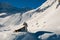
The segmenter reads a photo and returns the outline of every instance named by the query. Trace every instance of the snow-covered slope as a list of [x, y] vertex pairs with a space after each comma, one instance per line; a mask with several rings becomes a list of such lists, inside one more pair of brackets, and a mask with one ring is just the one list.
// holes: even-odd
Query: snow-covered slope
[[[58, 4], [58, 2], [59, 1], [55, 0], [53, 2], [53, 4], [50, 4], [52, 5], [48, 7], [44, 12], [40, 13], [38, 13], [34, 14], [30, 20], [26, 21], [28, 25], [28, 30], [32, 32], [41, 31], [50, 31], [58, 33], [60, 33], [59, 29], [60, 30], [59, 24], [60, 26], [59, 20], [58, 22], [59, 18], [60, 14], [59, 16], [60, 11], [59, 13], [60, 7], [60, 6], [57, 8], [56, 8]], [[44, 4], [43, 3], [43, 5], [44, 5]]]
[[0, 13], [0, 28], [1, 26], [0, 30], [10, 30], [12, 27], [12, 29], [16, 27], [15, 26], [19, 25], [24, 22], [30, 18], [31, 18], [31, 16], [35, 13], [31, 13], [35, 11], [36, 10], [32, 10], [30, 11], [29, 11], [25, 13], [11, 13], [13, 14], [7, 13]]
[[[42, 40], [43, 39], [43, 40], [58, 40], [58, 38], [60, 38], [60, 31], [59, 30], [60, 30], [60, 18], [59, 17], [60, 17], [60, 11], [59, 10], [60, 10], [60, 6], [58, 0], [48, 0], [39, 7], [33, 10], [26, 12], [22, 14], [21, 13], [16, 13], [8, 16], [6, 16], [7, 15], [7, 13], [2, 13], [0, 14], [0, 40], [28, 40], [29, 39], [29, 40], [40, 40], [41, 39]], [[26, 22], [28, 26], [28, 32], [14, 32], [14, 30], [20, 29], [18, 29], [24, 27], [23, 23]], [[48, 31], [48, 32], [53, 32], [53, 33], [46, 33], [45, 34], [43, 33], [43, 35], [41, 36], [40, 37], [38, 36], [38, 37], [36, 37], [37, 34], [40, 34], [41, 32], [38, 31]], [[6, 16], [6, 17], [3, 17], [3, 16]], [[34, 35], [35, 33], [36, 35]], [[46, 39], [47, 37], [48, 39]], [[51, 39], [49, 39], [50, 37]], [[3, 36], [1, 37], [1, 36]], [[38, 32], [39, 32], [39, 33]], [[36, 33], [37, 33], [37, 34]], [[57, 35], [56, 34], [57, 34]], [[39, 38], [38, 37], [39, 37]], [[54, 37], [54, 38], [53, 38]]]
[[[56, 7], [58, 3], [56, 0], [53, 1], [52, 3], [50, 2], [51, 0], [48, 0], [40, 7], [41, 8], [40, 11], [41, 9], [44, 9], [42, 8], [43, 6], [44, 8], [48, 6], [49, 6], [48, 8], [45, 9], [43, 12], [35, 12], [35, 14], [31, 17], [31, 19], [27, 21], [28, 26], [29, 25], [29, 27], [32, 27], [33, 26], [33, 29], [35, 26], [38, 26], [38, 25], [35, 24], [39, 24], [39, 26], [41, 26], [44, 25], [44, 23], [41, 23], [43, 19], [45, 21], [44, 19], [47, 14], [51, 14], [52, 13], [55, 12], [56, 9], [58, 9]], [[44, 4], [47, 5], [47, 6], [44, 6]], [[51, 3], [51, 4], [49, 4], [49, 2]], [[50, 7], [49, 5], [51, 5]], [[48, 1], [50, 1], [48, 2]], [[52, 4], [52, 3], [54, 3]], [[49, 5], [48, 5], [49, 4]], [[41, 21], [41, 22], [40, 22]]]

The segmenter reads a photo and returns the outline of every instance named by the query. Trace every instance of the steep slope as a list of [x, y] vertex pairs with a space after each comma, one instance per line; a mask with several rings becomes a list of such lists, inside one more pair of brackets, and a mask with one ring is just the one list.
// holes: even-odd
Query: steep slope
[[[27, 39], [33, 40], [40, 40], [41, 39], [42, 40], [42, 39], [45, 40], [60, 40], [60, 30], [59, 32], [60, 28], [59, 25], [60, 27], [60, 18], [59, 20], [60, 14], [59, 15], [60, 11], [58, 10], [60, 10], [60, 6], [57, 0], [48, 0], [44, 3], [42, 3], [44, 4], [36, 9], [26, 12], [23, 14], [19, 13], [13, 14], [4, 18], [0, 18], [0, 28], [1, 26], [0, 31], [0, 39], [3, 40], [29, 40]], [[39, 36], [35, 38], [36, 35], [34, 36], [32, 34], [37, 32], [39, 31], [43, 31], [54, 32], [52, 34], [48, 34], [46, 33], [39, 37], [41, 38], [39, 39], [38, 38]], [[23, 23], [26, 22], [28, 26], [28, 32], [14, 32], [14, 30], [19, 29], [23, 27], [24, 27]], [[6, 15], [6, 13], [1, 13], [0, 15]], [[59, 5], [58, 7], [56, 6]], [[31, 34], [29, 33], [33, 33]], [[40, 34], [39, 32], [38, 34]], [[2, 36], [2, 37], [1, 38], [1, 36]], [[46, 39], [47, 38], [49, 39]]]
[[[4, 24], [7, 25], [7, 28], [5, 27], [7, 30], [8, 28], [13, 29], [14, 28], [14, 30], [18, 28], [18, 29], [24, 26], [22, 24], [19, 24], [19, 23], [22, 23], [26, 21], [28, 25], [28, 29], [29, 31], [35, 32], [42, 28], [45, 24], [44, 24], [45, 23], [45, 20], [44, 21], [46, 15], [51, 14], [51, 13], [54, 13], [57, 8], [56, 8], [58, 4], [58, 1], [56, 0], [51, 1], [51, 0], [47, 0], [45, 3], [43, 3], [43, 5], [40, 7], [37, 8], [37, 9], [36, 9], [26, 12], [26, 13], [22, 14], [22, 16], [21, 15], [20, 16], [21, 17], [19, 21], [19, 18], [18, 17], [20, 17], [18, 16], [17, 18], [15, 16], [11, 20], [13, 20], [12, 22], [11, 21], [9, 21], [7, 23]], [[44, 4], [46, 5], [46, 4], [48, 4], [47, 6], [44, 6]], [[16, 16], [20, 14], [15, 14]], [[45, 10], [41, 12], [41, 10]], [[15, 24], [19, 24], [19, 25], [15, 25]], [[40, 12], [36, 11], [39, 10]], [[51, 4], [49, 4], [50, 2]], [[44, 7], [43, 9], [42, 7]], [[14, 18], [15, 20], [13, 20]], [[37, 19], [39, 19], [38, 21]], [[34, 30], [33, 28], [35, 28]], [[32, 28], [33, 30], [31, 30]], [[18, 19], [18, 22], [17, 19]], [[12, 24], [10, 25], [10, 24]], [[47, 7], [47, 8], [46, 8]], [[41, 8], [41, 9], [40, 8]], [[15, 18], [16, 18], [16, 19]], [[10, 20], [10, 19], [9, 20]], [[47, 19], [46, 19], [47, 20]], [[17, 22], [16, 22], [17, 21]], [[21, 26], [22, 25], [22, 26]], [[10, 27], [11, 27], [11, 28]], [[35, 27], [36, 27], [36, 28]]]
[[31, 17], [33, 13], [30, 14], [29, 12], [25, 13], [27, 11], [31, 10], [31, 8], [17, 8], [10, 5], [6, 3], [0, 3], [0, 28], [1, 26], [0, 30], [10, 30], [10, 29], [15, 27], [17, 25], [22, 23]]
[[57, 8], [56, 8], [58, 4], [58, 1], [56, 0], [52, 1], [54, 2], [50, 7], [40, 14], [40, 13], [33, 15], [33, 17], [29, 20], [27, 22], [28, 26], [28, 30], [31, 32], [42, 31], [51, 31], [56, 33], [60, 33], [59, 29], [60, 30], [59, 24], [60, 26], [59, 19], [60, 14], [59, 16], [60, 11], [59, 13], [60, 7], [60, 6]]

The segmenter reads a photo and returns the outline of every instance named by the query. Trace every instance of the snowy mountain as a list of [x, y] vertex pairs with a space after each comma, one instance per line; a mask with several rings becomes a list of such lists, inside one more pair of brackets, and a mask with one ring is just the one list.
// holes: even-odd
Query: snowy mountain
[[[60, 5], [59, 0], [47, 0], [46, 2], [41, 5], [41, 6], [37, 8], [24, 13], [23, 14], [19, 13], [12, 14], [5, 17], [2, 16], [7, 15], [7, 13], [5, 13], [5, 12], [0, 14], [0, 39], [3, 40], [60, 40], [60, 26], [59, 28], [60, 24], [60, 18], [59, 20], [60, 14]], [[28, 26], [27, 29], [28, 32], [14, 32], [14, 30], [17, 30], [24, 27], [23, 23], [24, 25], [24, 22], [26, 22]], [[24, 30], [23, 29], [23, 31], [24, 31]], [[48, 32], [48, 33], [47, 34], [47, 32]], [[1, 38], [1, 36], [2, 36], [2, 37]]]
[[[51, 0], [46, 1], [40, 8], [40, 10], [42, 10], [42, 7], [44, 10], [43, 12], [35, 12], [35, 13], [30, 20], [26, 21], [29, 27], [31, 27], [32, 30], [34, 28], [36, 27], [36, 29], [33, 30], [39, 31], [37, 29], [39, 29], [40, 30], [41, 29], [41, 30], [45, 30], [45, 29], [42, 29], [45, 28], [45, 26], [47, 26], [46, 28], [47, 28], [46, 30], [48, 31], [47, 29], [48, 29], [48, 25], [49, 25], [49, 28], [51, 26], [54, 25], [54, 23], [55, 21], [53, 22], [53, 20], [56, 20], [57, 21], [58, 19], [57, 20], [56, 19], [53, 19], [53, 17], [56, 18], [54, 17], [57, 10], [59, 10], [59, 7], [58, 8], [56, 8], [58, 4], [58, 1], [56, 0], [51, 1]], [[44, 6], [47, 5], [46, 7]], [[48, 6], [47, 4], [49, 4]], [[44, 8], [46, 8], [45, 10]], [[52, 18], [50, 19], [50, 17]], [[49, 23], [50, 21], [51, 23]], [[50, 1], [50, 4], [49, 4]], [[46, 3], [48, 3], [46, 4]], [[38, 28], [38, 27], [40, 27]], [[45, 5], [44, 5], [45, 4]], [[44, 7], [44, 8], [43, 8]], [[54, 15], [54, 16], [53, 15]], [[53, 17], [52, 16], [53, 16]], [[48, 23], [49, 23], [49, 24]], [[55, 24], [56, 25], [56, 24]], [[54, 27], [55, 28], [55, 27]], [[29, 28], [30, 29], [30, 28]], [[53, 30], [54, 30], [54, 29]]]
[[[32, 14], [31, 14], [27, 12], [27, 13], [25, 13], [26, 11], [31, 10], [32, 8], [28, 8], [28, 7], [27, 8], [18, 8], [12, 6], [6, 3], [0, 3], [0, 27], [2, 27], [0, 28], [1, 29], [1, 28], [4, 28], [4, 29], [1, 30], [6, 30], [5, 28], [7, 27], [7, 28], [11, 29], [14, 25], [17, 25], [25, 21], [26, 20], [31, 17], [30, 17]], [[13, 26], [10, 28], [10, 26]], [[9, 30], [7, 29], [7, 30]]]

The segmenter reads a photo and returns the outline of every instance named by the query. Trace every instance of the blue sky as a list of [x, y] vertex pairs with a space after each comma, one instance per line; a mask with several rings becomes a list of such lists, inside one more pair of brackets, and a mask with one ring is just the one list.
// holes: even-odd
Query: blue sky
[[47, 0], [0, 0], [0, 2], [5, 2], [11, 4], [13, 6], [20, 8], [26, 7], [35, 8], [39, 7], [40, 5], [46, 1]]

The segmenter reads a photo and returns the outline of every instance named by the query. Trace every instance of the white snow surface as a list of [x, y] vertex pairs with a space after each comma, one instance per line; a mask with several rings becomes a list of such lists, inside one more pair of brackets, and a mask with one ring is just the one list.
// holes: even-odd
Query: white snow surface
[[[20, 28], [24, 27], [23, 23], [26, 22], [28, 26], [28, 32], [33, 33], [35, 33], [39, 31], [45, 31], [54, 32], [56, 34], [60, 34], [60, 4], [57, 8], [58, 2], [58, 0], [48, 0], [39, 7], [33, 10], [31, 10], [22, 14], [20, 13], [13, 14], [5, 17], [3, 18], [4, 17], [0, 17], [0, 40], [28, 40], [28, 39], [31, 40], [37, 40], [35, 37], [26, 32], [14, 32], [14, 30], [16, 30]], [[50, 36], [54, 34], [44, 34], [42, 37], [41, 35], [42, 39], [45, 39]], [[1, 13], [0, 16], [7, 15], [6, 13]], [[41, 10], [44, 10], [42, 12], [40, 11], [39, 12], [37, 11], [38, 9]], [[25, 37], [22, 36], [23, 34], [24, 36]], [[46, 36], [46, 37], [45, 38], [45, 36]], [[20, 39], [19, 38], [20, 36]]]

